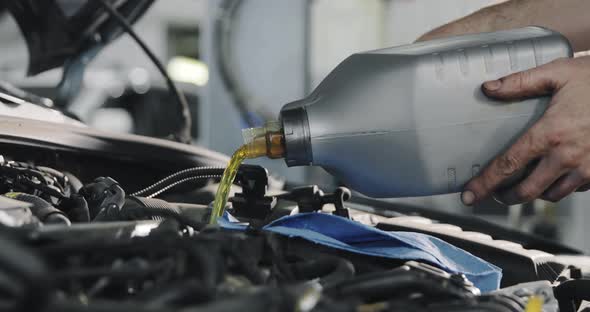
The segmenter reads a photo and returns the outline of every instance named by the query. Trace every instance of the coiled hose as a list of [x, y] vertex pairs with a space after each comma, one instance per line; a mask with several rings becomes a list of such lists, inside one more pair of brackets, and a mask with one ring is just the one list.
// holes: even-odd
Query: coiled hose
[[219, 178], [223, 175], [224, 167], [195, 167], [193, 168], [185, 169], [168, 176], [151, 185], [131, 194], [131, 196], [139, 196], [151, 198], [157, 196], [166, 191], [176, 186], [186, 182], [193, 181], [216, 178]]

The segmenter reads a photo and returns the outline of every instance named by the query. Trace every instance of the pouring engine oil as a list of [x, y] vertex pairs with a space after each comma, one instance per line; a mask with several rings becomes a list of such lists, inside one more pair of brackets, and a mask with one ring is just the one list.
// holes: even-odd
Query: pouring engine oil
[[549, 102], [549, 97], [530, 98], [519, 102], [499, 103], [485, 96], [480, 89], [483, 82], [546, 64], [558, 58], [572, 57], [573, 51], [567, 39], [558, 33], [538, 26], [497, 32], [457, 36], [402, 46], [354, 54], [337, 66], [309, 96], [286, 105], [281, 110], [278, 122], [272, 130], [267, 127], [251, 129], [244, 132], [253, 140], [245, 140], [248, 145], [236, 152], [219, 188], [211, 221], [222, 215], [229, 189], [240, 162], [246, 158], [268, 156], [283, 157], [288, 166], [320, 166], [349, 187], [368, 196], [383, 198], [425, 196], [460, 192], [468, 181], [541, 117]]
[[218, 218], [223, 215], [231, 186], [237, 174], [240, 164], [246, 159], [256, 158], [266, 156], [273, 159], [283, 157], [284, 150], [283, 146], [284, 142], [282, 133], [277, 131], [272, 131], [270, 127], [260, 128], [248, 129], [249, 133], [260, 133], [252, 139], [245, 137], [246, 143], [239, 148], [233, 155], [228, 165], [224, 171], [223, 175], [215, 196], [212, 213], [209, 222], [211, 224], [215, 224]]

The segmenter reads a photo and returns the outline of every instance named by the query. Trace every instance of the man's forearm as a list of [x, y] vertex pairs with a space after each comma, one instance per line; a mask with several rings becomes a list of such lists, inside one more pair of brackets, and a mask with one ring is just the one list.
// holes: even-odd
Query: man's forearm
[[533, 25], [545, 27], [562, 33], [569, 39], [575, 51], [590, 50], [590, 19], [588, 15], [590, 11], [590, 0], [511, 0], [506, 2], [484, 8], [470, 15], [440, 27], [420, 37], [419, 41], [454, 35], [502, 30]]

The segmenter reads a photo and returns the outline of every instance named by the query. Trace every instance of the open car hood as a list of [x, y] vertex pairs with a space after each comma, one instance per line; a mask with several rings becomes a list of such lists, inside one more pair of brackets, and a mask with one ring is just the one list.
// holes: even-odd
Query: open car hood
[[[122, 31], [109, 17], [108, 13], [102, 9], [101, 5], [98, 1], [88, 0], [4, 0], [4, 6], [14, 17], [19, 26], [28, 46], [29, 55], [28, 76], [35, 75], [50, 69], [61, 67], [80, 58], [92, 57], [105, 45], [120, 35]], [[137, 21], [151, 5], [154, 0], [109, 0], [130, 23]]]

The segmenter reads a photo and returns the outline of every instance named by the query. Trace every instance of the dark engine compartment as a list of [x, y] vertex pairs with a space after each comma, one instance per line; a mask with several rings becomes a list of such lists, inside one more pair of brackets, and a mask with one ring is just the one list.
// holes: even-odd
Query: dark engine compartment
[[[327, 195], [316, 186], [303, 186], [281, 190], [263, 167], [244, 165], [240, 168], [230, 211], [246, 228], [240, 231], [207, 224], [215, 184], [224, 168], [212, 166], [224, 159], [197, 152], [156, 163], [152, 162], [154, 146], [130, 136], [123, 141], [111, 140], [112, 150], [124, 153], [124, 146], [134, 142], [134, 154], [90, 153], [82, 146], [72, 144], [68, 149], [50, 148], [40, 138], [26, 142], [2, 136], [3, 158], [0, 162], [0, 187], [3, 194], [0, 213], [0, 242], [4, 251], [0, 257], [0, 298], [4, 309], [16, 311], [258, 311], [524, 311], [531, 300], [542, 300], [543, 311], [576, 311], [587, 297], [588, 281], [584, 278], [590, 259], [574, 249], [468, 217], [451, 215], [418, 207], [402, 206], [365, 198], [350, 198], [350, 192], [342, 187]], [[498, 266], [504, 271], [500, 290], [482, 293], [464, 275], [445, 272], [430, 263], [374, 257], [331, 248], [302, 239], [265, 231], [263, 227], [276, 219], [295, 213], [329, 213], [384, 230], [424, 233], [437, 237]], [[176, 143], [166, 143], [159, 154], [182, 155], [173, 152]]]

